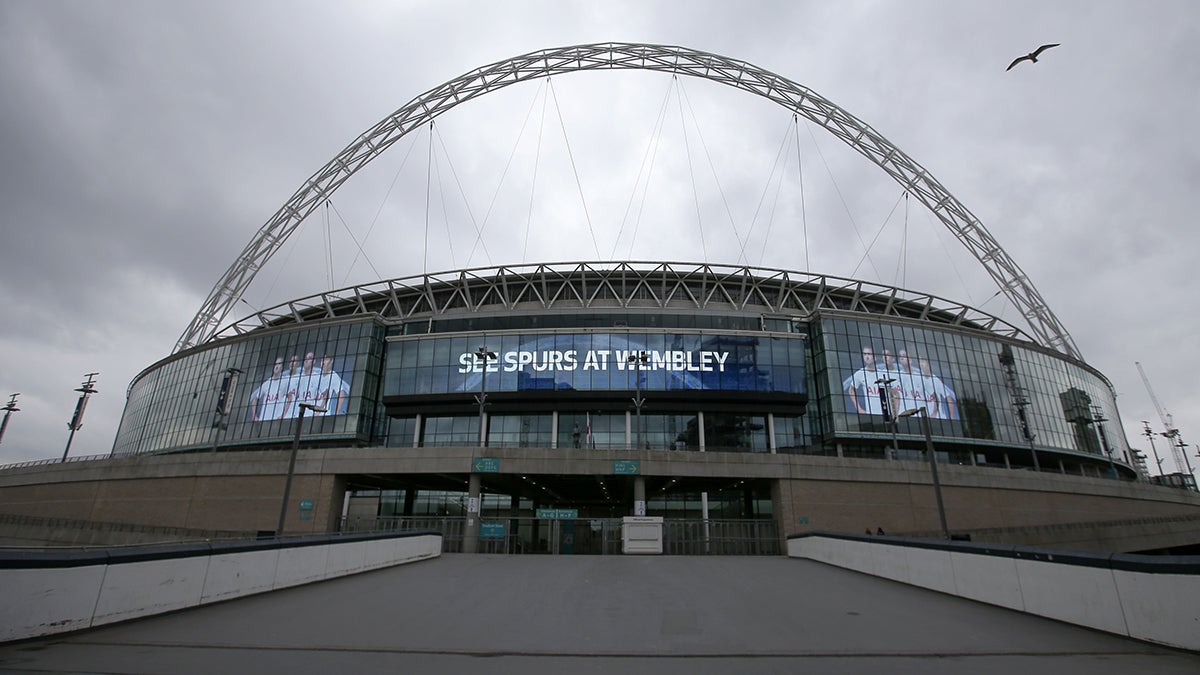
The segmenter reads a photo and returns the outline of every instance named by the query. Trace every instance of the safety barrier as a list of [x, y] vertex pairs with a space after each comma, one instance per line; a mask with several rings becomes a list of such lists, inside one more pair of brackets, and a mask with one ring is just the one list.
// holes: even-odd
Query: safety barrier
[[441, 534], [427, 531], [360, 535], [327, 535], [311, 537], [64, 552], [0, 550], [0, 641], [9, 641], [72, 631], [416, 561], [438, 556], [441, 551]]
[[961, 597], [1160, 644], [1200, 651], [1200, 562], [1200, 556], [1146, 556], [1126, 554], [1100, 554], [964, 542], [814, 532], [788, 537], [788, 556], [805, 558]]

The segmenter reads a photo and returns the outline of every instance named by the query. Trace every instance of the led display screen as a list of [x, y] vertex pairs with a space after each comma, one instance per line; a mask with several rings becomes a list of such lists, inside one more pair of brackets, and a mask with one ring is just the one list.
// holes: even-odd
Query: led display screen
[[842, 388], [847, 398], [847, 410], [861, 414], [891, 416], [917, 408], [924, 408], [930, 419], [959, 419], [957, 396], [953, 388], [933, 367], [930, 360], [918, 355], [910, 355], [906, 347], [899, 347], [894, 351], [889, 345], [862, 345], [860, 367], [855, 371], [844, 373]]
[[[473, 392], [485, 386], [488, 391], [565, 390], [709, 390], [804, 393], [805, 384], [803, 339], [732, 334], [632, 333], [508, 334], [487, 338], [438, 337], [397, 341], [390, 344], [389, 363], [389, 394]], [[487, 358], [480, 357], [480, 347], [486, 348]]]
[[278, 353], [262, 367], [255, 381], [260, 383], [250, 392], [247, 409], [247, 420], [256, 422], [295, 418], [299, 413], [301, 403], [307, 403], [326, 411], [308, 410], [305, 415], [344, 415], [348, 406], [354, 356], [337, 356], [318, 348], [301, 352]]

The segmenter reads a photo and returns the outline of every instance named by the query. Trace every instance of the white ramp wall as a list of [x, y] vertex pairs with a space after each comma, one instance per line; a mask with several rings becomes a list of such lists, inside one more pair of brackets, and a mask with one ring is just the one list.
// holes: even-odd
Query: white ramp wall
[[410, 532], [402, 533], [309, 537], [293, 539], [194, 544], [134, 549], [60, 553], [30, 552], [1, 552], [0, 559], [0, 642], [67, 632], [401, 564], [440, 556], [443, 538], [437, 532]]
[[808, 533], [788, 538], [788, 556], [805, 558], [966, 598], [1152, 642], [1200, 652], [1200, 556], [1145, 556], [1122, 554], [1097, 554], [1021, 547], [833, 533]]

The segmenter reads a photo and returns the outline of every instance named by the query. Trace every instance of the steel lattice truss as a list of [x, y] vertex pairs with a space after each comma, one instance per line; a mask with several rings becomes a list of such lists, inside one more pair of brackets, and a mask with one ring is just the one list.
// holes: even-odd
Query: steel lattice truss
[[974, 329], [1028, 341], [1030, 335], [996, 317], [943, 298], [859, 280], [774, 269], [701, 263], [625, 262], [604, 263], [566, 262], [465, 269], [382, 281], [317, 294], [271, 307], [227, 326], [216, 337], [231, 337], [270, 327], [372, 314], [391, 320], [421, 320], [473, 313], [510, 313], [524, 311], [587, 309], [706, 311], [730, 310], [780, 316], [807, 317], [829, 312], [849, 312], [893, 318], [904, 318]]
[[762, 96], [820, 126], [876, 164], [931, 211], [981, 263], [1007, 298], [1020, 310], [1036, 342], [1076, 358], [1081, 358], [1075, 343], [1026, 276], [978, 220], [925, 169], [864, 122], [806, 87], [746, 62], [681, 47], [645, 44], [601, 43], [536, 51], [479, 68], [421, 94], [359, 136], [319, 171], [312, 175], [260, 230], [223, 275], [177, 343], [175, 352], [211, 339], [257, 273], [306, 217], [327, 200], [347, 179], [411, 131], [431, 121], [453, 107], [512, 84], [577, 71], [612, 69], [648, 70], [702, 78]]

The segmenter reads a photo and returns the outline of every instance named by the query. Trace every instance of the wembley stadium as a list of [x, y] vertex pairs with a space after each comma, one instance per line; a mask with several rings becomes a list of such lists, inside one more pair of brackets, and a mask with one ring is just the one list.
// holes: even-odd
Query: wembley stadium
[[[267, 222], [219, 282], [171, 355], [145, 368], [132, 382], [110, 458], [0, 469], [0, 509], [8, 528], [97, 530], [226, 534], [316, 532], [421, 527], [442, 530], [448, 550], [568, 553], [618, 553], [622, 517], [663, 518], [667, 553], [779, 553], [785, 536], [809, 530], [968, 537], [974, 540], [1120, 551], [1183, 550], [1200, 542], [1200, 500], [1194, 492], [1152, 485], [1123, 433], [1112, 385], [1083, 356], [1025, 275], [976, 219], [925, 170], [855, 117], [799, 85], [746, 63], [677, 47], [607, 43], [542, 51], [483, 67], [421, 95], [362, 135], [315, 175]], [[829, 130], [908, 189], [968, 247], [1022, 314], [1020, 323], [923, 291], [811, 272], [702, 262], [625, 261], [550, 262], [451, 270], [377, 281], [292, 300], [234, 321], [226, 319], [256, 272], [302, 220], [357, 170], [406, 133], [449, 107], [514, 82], [571, 70], [636, 68], [703, 77], [767, 97]]]

